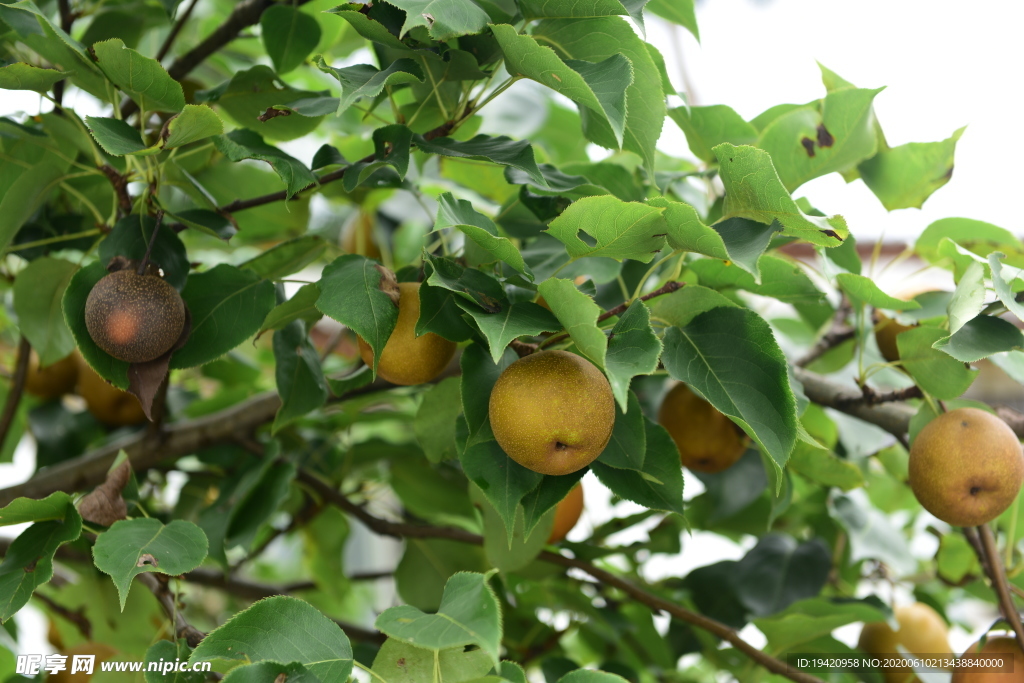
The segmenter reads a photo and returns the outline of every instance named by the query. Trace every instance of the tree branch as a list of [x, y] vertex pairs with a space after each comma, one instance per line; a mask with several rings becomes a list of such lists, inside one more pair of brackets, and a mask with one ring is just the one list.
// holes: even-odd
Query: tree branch
[[[606, 585], [614, 587], [638, 601], [657, 611], [665, 612], [682, 621], [709, 632], [728, 642], [754, 661], [774, 673], [785, 677], [797, 683], [823, 683], [819, 678], [792, 669], [784, 662], [760, 650], [742, 639], [736, 631], [722, 623], [668, 601], [629, 581], [583, 560], [568, 557], [548, 551], [542, 551], [537, 559], [556, 565], [580, 570]], [[296, 479], [305, 484], [328, 502], [357, 518], [372, 531], [378, 534], [398, 538], [441, 538], [482, 546], [484, 540], [482, 536], [458, 528], [440, 527], [391, 522], [374, 516], [322, 480], [300, 469]]]
[[31, 352], [31, 347], [26, 337], [22, 335], [20, 339], [14, 375], [8, 393], [0, 420], [0, 448], [1, 450], [15, 418], [24, 388]]
[[89, 619], [85, 616], [84, 607], [74, 610], [60, 604], [40, 591], [36, 591], [32, 596], [48, 607], [50, 611], [72, 624], [87, 641], [92, 641], [92, 625]]
[[1024, 649], [1024, 627], [1021, 622], [1020, 614], [1014, 604], [1009, 589], [1004, 566], [1000, 558], [993, 533], [986, 523], [977, 527], [985, 559], [984, 565], [997, 596], [1002, 614], [1012, 628], [1017, 638], [1018, 647]]
[[192, 626], [183, 616], [176, 601], [176, 597], [170, 590], [167, 583], [168, 577], [151, 572], [145, 572], [138, 575], [137, 579], [151, 591], [157, 599], [166, 614], [172, 621], [174, 628], [175, 638], [185, 638], [189, 646], [194, 648], [205, 638], [206, 634]]
[[180, 15], [159, 49], [155, 58], [158, 62], [164, 59], [180, 33], [185, 23], [190, 17], [199, 0], [192, 0], [188, 7], [184, 9]]
[[846, 324], [846, 319], [851, 311], [849, 300], [844, 296], [840, 305], [833, 317], [830, 329], [803, 357], [797, 360], [795, 364], [800, 367], [805, 367], [822, 356], [831, 349], [856, 336], [856, 329]]

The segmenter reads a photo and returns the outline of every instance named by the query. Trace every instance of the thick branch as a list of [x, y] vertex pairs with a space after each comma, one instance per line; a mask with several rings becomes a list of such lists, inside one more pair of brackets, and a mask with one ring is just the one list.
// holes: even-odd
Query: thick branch
[[31, 352], [31, 347], [27, 339], [22, 335], [19, 344], [14, 376], [11, 383], [0, 420], [0, 448], [2, 448], [15, 418], [24, 388]]
[[190, 17], [199, 0], [192, 0], [188, 6], [182, 11], [171, 30], [168, 34], [155, 57], [157, 61], [162, 61], [169, 51], [180, 33], [184, 25]]
[[824, 376], [803, 369], [795, 366], [793, 370], [795, 378], [803, 385], [804, 392], [809, 400], [820, 405], [833, 408], [878, 426], [896, 436], [901, 437], [907, 433], [911, 417], [916, 413], [915, 409], [908, 405], [900, 403], [892, 403], [874, 406], [867, 405], [863, 400], [863, 393], [856, 388], [846, 386]]
[[137, 579], [151, 591], [157, 599], [164, 611], [174, 624], [175, 638], [185, 638], [189, 646], [194, 648], [205, 638], [206, 634], [192, 626], [183, 616], [176, 601], [175, 596], [170, 590], [166, 582], [167, 577], [150, 572], [145, 572], [138, 575]]
[[1004, 566], [1000, 558], [994, 535], [987, 524], [977, 527], [986, 562], [984, 564], [999, 602], [1001, 611], [1004, 617], [1010, 625], [1016, 635], [1018, 646], [1024, 650], [1024, 626], [1022, 626], [1020, 615], [1013, 602], [1009, 589]]
[[[709, 632], [728, 642], [750, 658], [770, 671], [799, 683], [823, 683], [819, 678], [792, 669], [784, 662], [762, 651], [743, 640], [735, 630], [717, 621], [668, 601], [629, 581], [583, 560], [567, 557], [544, 550], [537, 559], [567, 568], [578, 569], [605, 584], [620, 590], [635, 600], [655, 610], [665, 612], [682, 621]], [[483, 537], [461, 529], [391, 522], [374, 516], [361, 507], [355, 504], [334, 488], [311, 474], [300, 471], [297, 478], [325, 500], [356, 517], [375, 533], [396, 538], [441, 538], [479, 545], [483, 544]]]

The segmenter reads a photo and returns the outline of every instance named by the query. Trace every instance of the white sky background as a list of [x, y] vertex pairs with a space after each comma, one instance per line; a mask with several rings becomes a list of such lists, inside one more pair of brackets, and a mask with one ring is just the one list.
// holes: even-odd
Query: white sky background
[[[824, 95], [816, 59], [859, 87], [889, 86], [875, 101], [876, 112], [891, 145], [944, 139], [960, 126], [969, 125], [957, 146], [954, 178], [926, 203], [923, 210], [909, 209], [888, 213], [860, 181], [847, 185], [836, 173], [813, 181], [796, 191], [824, 212], [844, 214], [853, 233], [863, 242], [883, 236], [888, 240], [911, 241], [932, 221], [949, 216], [963, 216], [987, 221], [1022, 233], [1017, 204], [1022, 176], [1018, 168], [1024, 155], [1020, 85], [1024, 56], [1018, 32], [1024, 21], [1024, 2], [983, 0], [970, 6], [947, 0], [703, 0], [698, 7], [701, 44], [686, 31], [649, 15], [646, 37], [663, 52], [674, 86], [683, 91], [682, 64], [692, 85], [691, 104], [727, 104], [749, 119], [776, 103], [811, 101]], [[715, 535], [698, 532], [684, 539], [684, 557], [650, 563], [651, 578], [675, 574], [722, 559], [739, 559], [745, 550]], [[588, 503], [584, 526], [600, 523], [631, 506], [628, 502], [613, 510], [608, 506], [609, 492], [590, 475], [585, 479]], [[0, 92], [0, 115], [39, 111], [39, 98], [30, 92]], [[0, 483], [5, 484], [29, 476], [34, 448], [22, 442], [15, 465], [0, 465]], [[667, 119], [659, 147], [676, 156], [690, 156], [682, 132]], [[84, 114], [97, 113], [84, 96], [66, 103]], [[962, 650], [971, 640], [961, 630], [954, 635], [953, 649]], [[687, 499], [701, 491], [699, 482], [687, 475]], [[744, 635], [763, 643], [749, 628]], [[855, 630], [842, 639], [854, 641]], [[582, 527], [570, 536], [586, 535]]]

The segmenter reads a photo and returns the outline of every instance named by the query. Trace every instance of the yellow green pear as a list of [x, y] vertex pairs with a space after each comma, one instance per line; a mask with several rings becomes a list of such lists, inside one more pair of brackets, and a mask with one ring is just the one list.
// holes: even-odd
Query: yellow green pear
[[552, 544], [558, 543], [563, 540], [579, 521], [584, 508], [584, 498], [582, 485], [578, 482], [563, 499], [557, 504], [556, 509], [554, 523], [550, 534], [547, 543]]
[[375, 260], [381, 260], [381, 251], [375, 240], [374, 231], [375, 216], [373, 212], [368, 212], [361, 208], [348, 217], [341, 230], [341, 248], [348, 253], [362, 255]]
[[599, 456], [611, 438], [615, 420], [614, 400], [609, 383], [599, 369], [581, 356], [561, 350], [548, 350], [532, 354], [520, 359], [505, 369], [495, 384], [489, 400], [490, 423], [497, 442], [508, 455], [519, 464], [535, 472], [551, 475], [569, 474], [587, 466]]
[[748, 447], [749, 439], [736, 424], [706, 401], [695, 394], [684, 383], [678, 383], [666, 395], [659, 410], [658, 421], [669, 433], [679, 450], [682, 464], [692, 471], [707, 473], [717, 473], [729, 468], [741, 457]]
[[33, 350], [30, 357], [24, 384], [25, 391], [37, 397], [48, 400], [57, 398], [74, 390], [78, 372], [78, 366], [73, 354], [45, 367], [40, 367], [40, 359], [37, 353]]
[[940, 415], [927, 424], [918, 434], [911, 446], [909, 460], [909, 483], [920, 504], [936, 517], [954, 526], [975, 526], [987, 523], [998, 516], [1012, 504], [1024, 481], [1024, 454], [1017, 436], [1000, 418], [977, 408], [961, 408]]
[[77, 392], [85, 401], [88, 410], [101, 423], [115, 427], [135, 425], [145, 421], [146, 417], [141, 405], [136, 397], [110, 384], [90, 367], [84, 359], [79, 359]]
[[888, 317], [881, 313], [877, 313], [878, 321], [874, 331], [876, 343], [884, 359], [889, 362], [897, 362], [900, 358], [898, 348], [897, 339], [897, 335], [914, 328], [909, 325], [904, 325]]
[[988, 670], [983, 670], [980, 665], [977, 670], [964, 669], [955, 671], [949, 683], [1024, 683], [1024, 654], [1013, 635], [993, 635], [988, 638], [983, 646], [978, 642], [973, 643], [965, 652], [963, 656], [978, 655], [983, 659], [995, 659], [1002, 655], [1012, 659], [1012, 672], [999, 672]]
[[[952, 651], [948, 641], [948, 628], [944, 620], [934, 609], [922, 603], [915, 603], [894, 608], [894, 616], [898, 624], [898, 630], [893, 630], [886, 621], [865, 624], [860, 636], [858, 646], [865, 653], [879, 657], [893, 657], [900, 656], [897, 645], [902, 646], [909, 653], [919, 655], [951, 655]], [[886, 668], [882, 670], [886, 683], [920, 683], [912, 668], [907, 666]]]
[[[398, 283], [399, 294], [397, 323], [386, 343], [378, 362], [377, 375], [394, 384], [408, 386], [428, 382], [438, 376], [447, 366], [455, 354], [456, 344], [432, 333], [426, 333], [417, 337], [414, 330], [420, 313], [419, 283]], [[358, 341], [361, 358], [368, 365], [372, 365], [373, 359], [372, 348], [359, 336]]]

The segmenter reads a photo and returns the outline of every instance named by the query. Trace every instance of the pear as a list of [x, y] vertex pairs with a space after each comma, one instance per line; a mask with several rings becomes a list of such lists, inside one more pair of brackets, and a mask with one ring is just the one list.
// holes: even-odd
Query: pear
[[[398, 319], [395, 327], [386, 343], [379, 360], [377, 374], [384, 379], [394, 384], [406, 386], [422, 384], [435, 378], [445, 369], [455, 354], [456, 344], [432, 333], [426, 333], [417, 337], [414, 330], [420, 314], [419, 283], [399, 283]], [[372, 365], [373, 359], [372, 349], [360, 336], [358, 340], [360, 355], [367, 365]]]
[[184, 302], [175, 288], [157, 275], [148, 274], [140, 275], [133, 269], [128, 268], [108, 274], [94, 285], [88, 296], [85, 306], [85, 321], [89, 335], [102, 350], [117, 359], [131, 363], [143, 363], [156, 359], [171, 349], [181, 336], [186, 319]]
[[1005, 673], [988, 670], [974, 670], [968, 669], [955, 671], [949, 683], [1024, 683], [1024, 654], [1018, 645], [1014, 635], [1007, 636], [996, 635], [988, 637], [983, 647], [979, 642], [974, 643], [965, 651], [964, 656], [973, 655], [980, 655], [982, 659], [998, 658], [1001, 654], [1012, 660], [1012, 672]]
[[78, 366], [73, 354], [46, 367], [40, 367], [40, 360], [37, 352], [31, 351], [24, 387], [26, 391], [34, 396], [48, 400], [57, 398], [74, 390], [78, 372]]
[[135, 425], [145, 421], [146, 417], [141, 405], [136, 397], [110, 384], [92, 369], [84, 359], [79, 359], [77, 392], [85, 401], [87, 408], [99, 422], [114, 427]]
[[671, 389], [665, 397], [659, 410], [658, 421], [670, 434], [680, 453], [682, 464], [692, 471], [707, 473], [717, 473], [729, 468], [740, 458], [748, 447], [749, 439], [736, 424], [706, 401], [695, 394], [682, 382]]
[[563, 540], [579, 521], [584, 507], [584, 499], [582, 485], [577, 483], [556, 507], [554, 523], [549, 537], [547, 541], [548, 544], [556, 544]]
[[904, 325], [890, 318], [879, 312], [877, 315], [879, 321], [874, 330], [876, 343], [884, 359], [889, 362], [895, 362], [900, 359], [896, 337], [903, 332], [913, 329], [913, 326]]
[[341, 230], [341, 248], [348, 253], [361, 255], [374, 260], [381, 260], [381, 251], [374, 238], [374, 231], [375, 215], [360, 208], [347, 219]]
[[563, 475], [577, 471], [593, 462], [602, 452], [611, 438], [615, 420], [614, 400], [608, 380], [592, 363], [578, 355], [560, 350], [546, 350], [521, 358], [503, 371], [493, 388], [489, 401], [489, 414], [491, 427], [498, 444], [517, 463], [535, 472], [551, 475]]
[[[948, 641], [948, 628], [941, 616], [930, 607], [920, 602], [894, 608], [894, 615], [899, 627], [895, 632], [886, 621], [865, 624], [861, 633], [858, 646], [863, 652], [880, 657], [900, 656], [896, 645], [900, 645], [910, 653], [918, 655], [951, 655], [952, 651]], [[884, 669], [883, 673], [886, 683], [920, 683], [919, 679], [913, 675], [913, 669], [909, 666]]]
[[909, 459], [909, 483], [918, 501], [934, 516], [954, 526], [977, 526], [993, 520], [1012, 504], [1024, 481], [1024, 457], [1019, 440], [1006, 423], [991, 413], [975, 408], [960, 408], [938, 416], [926, 425], [918, 434], [911, 447]]

